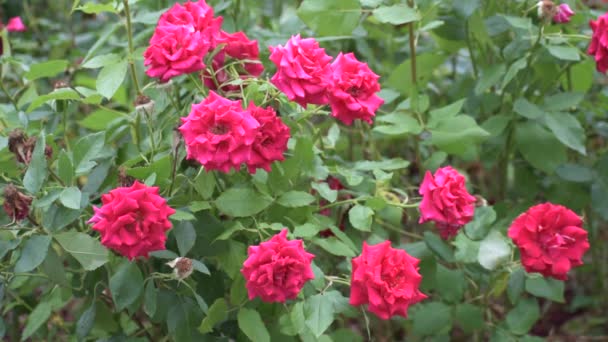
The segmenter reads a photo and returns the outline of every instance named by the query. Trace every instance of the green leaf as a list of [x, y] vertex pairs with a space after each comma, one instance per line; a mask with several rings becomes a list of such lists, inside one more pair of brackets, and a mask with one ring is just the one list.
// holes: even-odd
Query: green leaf
[[200, 194], [202, 198], [206, 200], [210, 199], [214, 191], [216, 186], [216, 182], [215, 177], [212, 172], [206, 172], [201, 170], [197, 176], [194, 181], [194, 189]]
[[260, 315], [257, 311], [250, 309], [245, 308], [241, 308], [238, 313], [237, 318], [238, 325], [241, 330], [251, 341], [256, 342], [263, 342], [265, 341], [270, 342], [270, 336], [267, 329], [262, 320]]
[[298, 15], [303, 22], [319, 35], [324, 36], [338, 36], [351, 35], [353, 30], [358, 26], [361, 10], [360, 3], [356, 0], [336, 0], [332, 1], [318, 0], [303, 0], [297, 11]]
[[21, 341], [25, 341], [37, 331], [49, 318], [51, 314], [51, 307], [50, 303], [46, 302], [40, 302], [29, 315], [24, 329], [21, 337]]
[[82, 6], [76, 7], [74, 7], [72, 11], [77, 10], [81, 11], [88, 14], [98, 14], [104, 12], [118, 13], [114, 6], [111, 2], [105, 4], [101, 4], [92, 2], [88, 2]]
[[453, 3], [453, 7], [456, 12], [461, 16], [464, 18], [467, 18], [471, 16], [477, 9], [481, 7], [481, 0], [459, 0], [454, 2]]
[[48, 174], [47, 163], [45, 152], [46, 142], [44, 132], [41, 132], [37, 140], [32, 154], [32, 158], [24, 177], [23, 182], [25, 189], [32, 194], [37, 194], [44, 183]]
[[104, 67], [101, 70], [97, 78], [96, 84], [96, 88], [99, 93], [108, 99], [112, 98], [122, 83], [125, 77], [127, 70], [127, 60], [123, 60], [117, 63], [108, 65]]
[[350, 248], [343, 242], [339, 240], [335, 237], [331, 237], [327, 238], [314, 239], [314, 243], [333, 255], [349, 257], [354, 257], [355, 255], [354, 251]]
[[64, 189], [61, 193], [59, 197], [60, 202], [67, 208], [76, 209], [80, 209], [80, 205], [82, 196], [80, 189], [77, 187], [73, 186]]
[[523, 294], [525, 283], [525, 271], [521, 268], [519, 268], [510, 275], [508, 283], [507, 291], [507, 295], [509, 300], [512, 304], [516, 304], [521, 297], [522, 292]]
[[93, 69], [103, 67], [109, 65], [118, 63], [121, 59], [118, 54], [109, 53], [111, 54], [98, 55], [88, 60], [80, 66], [83, 68]]
[[312, 181], [310, 185], [315, 190], [319, 193], [319, 195], [331, 203], [335, 202], [337, 199], [338, 191], [334, 190], [329, 187], [328, 183], [324, 182], [316, 182]]
[[67, 153], [63, 150], [62, 150], [57, 160], [58, 176], [65, 184], [72, 184], [74, 176], [74, 168], [71, 160]]
[[201, 333], [206, 334], [212, 331], [214, 326], [219, 323], [225, 320], [228, 316], [228, 307], [225, 298], [218, 298], [209, 308], [207, 315], [203, 320], [200, 325], [198, 329]]
[[110, 279], [109, 283], [111, 292], [117, 311], [120, 311], [135, 302], [143, 292], [143, 277], [136, 263], [133, 263], [129, 261], [124, 261], [119, 267], [117, 271]]
[[94, 111], [86, 116], [84, 119], [77, 122], [83, 127], [93, 131], [101, 131], [106, 129], [114, 120], [120, 119], [124, 119], [126, 117], [114, 111], [102, 109]]
[[417, 120], [410, 115], [403, 113], [398, 112], [376, 117], [376, 123], [387, 123], [387, 125], [382, 125], [376, 124], [372, 130], [379, 133], [392, 136], [410, 134], [418, 134], [422, 132], [422, 128]]
[[506, 239], [499, 231], [493, 231], [485, 237], [481, 242], [478, 255], [478, 262], [485, 268], [489, 270], [494, 270], [497, 266], [506, 261], [507, 261], [511, 253], [511, 248]]
[[550, 112], [555, 111], [567, 111], [573, 108], [577, 107], [584, 98], [585, 93], [567, 92], [563, 92], [545, 98], [543, 107], [545, 110]]
[[564, 294], [564, 282], [556, 279], [541, 277], [543, 276], [532, 276], [527, 278], [525, 282], [525, 290], [529, 293], [535, 296], [548, 299], [560, 303], [565, 303]]
[[450, 307], [443, 303], [439, 302], [428, 302], [430, 303], [419, 304], [416, 310], [411, 313], [412, 325], [413, 329], [412, 330], [413, 334], [419, 336], [426, 336], [437, 335], [442, 332], [449, 331], [452, 325], [451, 311]]
[[321, 229], [319, 226], [311, 223], [306, 223], [302, 225], [295, 226], [294, 232], [294, 236], [299, 237], [309, 238], [313, 237], [317, 235]]
[[172, 230], [177, 242], [178, 249], [181, 256], [185, 256], [192, 248], [195, 244], [197, 235], [192, 223], [188, 222], [180, 222], [180, 224], [176, 225]]
[[15, 266], [14, 272], [19, 273], [30, 272], [40, 265], [44, 260], [48, 252], [51, 240], [51, 236], [41, 235], [33, 235], [25, 243], [20, 257]]
[[87, 173], [98, 164], [93, 160], [97, 158], [104, 147], [105, 139], [105, 132], [99, 132], [85, 136], [79, 139], [75, 145], [73, 153], [73, 160], [75, 167], [75, 171], [76, 175]]
[[551, 55], [561, 60], [572, 61], [580, 61], [579, 49], [574, 47], [567, 46], [563, 46], [549, 45], [547, 49]]
[[260, 212], [270, 205], [271, 201], [266, 197], [258, 193], [251, 188], [231, 188], [224, 192], [216, 199], [215, 204], [221, 212], [227, 215], [235, 217], [243, 217], [252, 216]]
[[92, 329], [95, 322], [96, 314], [96, 305], [93, 301], [92, 305], [83, 312], [78, 320], [76, 327], [76, 336], [81, 339], [87, 336]]
[[33, 64], [30, 66], [30, 70], [24, 74], [24, 77], [31, 81], [41, 78], [52, 77], [64, 71], [68, 66], [68, 60], [51, 60], [45, 62]]
[[[443, 54], [431, 53], [430, 52], [417, 55], [416, 60], [418, 82], [417, 83], [418, 89], [424, 89], [431, 77], [434, 70], [444, 63], [447, 57]], [[411, 80], [411, 59], [409, 59], [404, 62], [392, 70], [392, 71], [385, 86], [398, 90], [402, 94], [409, 95], [413, 87], [412, 82], [404, 82], [404, 80]]]
[[526, 68], [527, 63], [527, 59], [526, 58], [522, 58], [517, 60], [510, 65], [504, 77], [502, 82], [501, 89], [503, 89], [510, 83], [512, 79], [516, 77], [519, 72], [520, 71]]
[[291, 208], [307, 206], [313, 202], [316, 198], [309, 193], [301, 191], [288, 191], [280, 196], [277, 200], [277, 203], [285, 207], [293, 207]]
[[373, 219], [374, 211], [368, 207], [357, 204], [350, 209], [348, 214], [351, 225], [355, 228], [364, 231], [371, 231], [371, 226]]
[[376, 169], [387, 171], [405, 169], [410, 165], [410, 162], [399, 158], [395, 158], [391, 159], [387, 159], [380, 161], [371, 161], [365, 160], [356, 162], [353, 166], [354, 170], [365, 171], [372, 171]]
[[417, 10], [414, 9], [405, 4], [397, 4], [399, 5], [386, 6], [382, 6], [377, 8], [372, 12], [374, 17], [381, 23], [386, 23], [394, 25], [401, 25], [420, 20], [420, 15]]
[[150, 280], [145, 287], [144, 294], [143, 311], [150, 317], [154, 317], [157, 309], [157, 304], [158, 292], [155, 287], [154, 282]]
[[579, 121], [571, 114], [564, 112], [550, 112], [545, 117], [545, 124], [553, 133], [558, 140], [566, 146], [578, 152], [583, 155], [586, 155], [585, 138], [585, 132]]
[[4, 240], [0, 240], [0, 259], [4, 258], [4, 257], [8, 252], [13, 250], [20, 245], [21, 241], [21, 239], [17, 238], [18, 239], [13, 239], [8, 241]]
[[451, 303], [459, 302], [463, 297], [466, 286], [465, 276], [463, 271], [458, 269], [452, 270], [438, 264], [436, 271], [436, 289], [444, 300]]
[[455, 313], [454, 317], [456, 321], [465, 333], [471, 333], [475, 331], [483, 329], [485, 325], [483, 308], [467, 303], [456, 305]]
[[437, 127], [430, 129], [431, 135], [431, 143], [435, 145], [445, 152], [452, 154], [460, 155], [464, 154], [471, 145], [480, 142], [490, 135], [480, 127], [479, 127], [473, 118], [467, 115], [459, 115], [454, 117], [443, 120], [437, 124]]
[[476, 95], [480, 95], [492, 87], [499, 83], [506, 71], [506, 66], [503, 64], [496, 64], [492, 65], [483, 71], [481, 76], [474, 90]]
[[583, 165], [568, 163], [559, 166], [555, 171], [558, 176], [563, 179], [572, 182], [585, 183], [593, 181], [593, 170]]
[[304, 307], [305, 324], [318, 339], [329, 327], [333, 323], [334, 317], [334, 306], [327, 293], [320, 293], [306, 299]]
[[456, 261], [466, 263], [476, 263], [480, 245], [480, 242], [476, 241], [473, 241], [467, 237], [467, 234], [458, 234], [452, 243], [456, 247], [456, 251], [454, 255]]
[[107, 248], [103, 247], [99, 241], [85, 233], [70, 231], [55, 235], [54, 237], [64, 250], [72, 255], [82, 266], [86, 270], [91, 271], [96, 269], [108, 262], [109, 254]]
[[49, 248], [46, 256], [43, 262], [40, 266], [40, 270], [49, 277], [50, 280], [56, 284], [63, 286], [68, 287], [69, 285], [64, 267], [63, 260], [61, 260], [53, 248]]
[[585, 93], [592, 87], [594, 78], [595, 62], [593, 59], [585, 59], [583, 62], [577, 63], [570, 67], [570, 73], [565, 73], [561, 78], [561, 84], [564, 89], [568, 89], [569, 85], [572, 84], [572, 91], [580, 92]]
[[516, 307], [509, 312], [506, 317], [506, 322], [510, 331], [518, 335], [524, 335], [529, 331], [540, 317], [540, 311], [536, 299], [530, 298], [521, 298]]
[[31, 112], [35, 109], [39, 107], [48, 101], [53, 100], [80, 100], [81, 96], [74, 90], [70, 88], [59, 88], [48, 94], [43, 95], [38, 97], [32, 101], [27, 109], [27, 112]]
[[533, 122], [527, 122], [516, 125], [515, 142], [518, 150], [529, 163], [534, 167], [547, 173], [551, 173], [560, 165], [567, 161], [567, 157], [565, 149], [553, 134], [547, 131], [539, 125]]
[[429, 248], [437, 255], [445, 261], [450, 262], [454, 262], [454, 257], [453, 250], [438, 236], [428, 231], [424, 232], [424, 241]]
[[465, 225], [464, 229], [468, 237], [473, 240], [480, 240], [486, 237], [496, 219], [496, 214], [493, 208], [489, 206], [483, 206], [475, 209], [474, 217], [472, 221]]
[[535, 120], [541, 118], [545, 116], [545, 112], [536, 105], [531, 103], [524, 98], [520, 98], [515, 101], [514, 106], [514, 111], [519, 114], [529, 119]]
[[453, 117], [460, 113], [464, 104], [466, 99], [462, 99], [443, 107], [429, 111], [429, 117], [428, 127], [436, 127], [442, 120]]

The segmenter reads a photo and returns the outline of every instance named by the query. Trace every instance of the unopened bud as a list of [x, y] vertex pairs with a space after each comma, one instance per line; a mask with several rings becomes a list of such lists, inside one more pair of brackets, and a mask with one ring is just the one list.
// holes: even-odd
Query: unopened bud
[[22, 193], [12, 184], [8, 184], [4, 190], [4, 202], [3, 206], [6, 213], [11, 218], [16, 221], [22, 220], [28, 216], [30, 208], [32, 201], [32, 197], [26, 195]]
[[193, 264], [191, 259], [184, 257], [179, 257], [166, 264], [173, 268], [175, 277], [180, 280], [184, 279], [191, 275], [193, 271]]
[[122, 166], [120, 166], [118, 172], [118, 181], [121, 186], [126, 187], [130, 187], [134, 183], [136, 179], [135, 178], [130, 176], [126, 173], [126, 169]]
[[148, 97], [144, 95], [139, 95], [136, 99], [134, 105], [135, 103], [135, 108], [137, 112], [137, 113], [144, 114], [148, 114], [148, 115], [153, 113], [154, 109], [155, 102]]

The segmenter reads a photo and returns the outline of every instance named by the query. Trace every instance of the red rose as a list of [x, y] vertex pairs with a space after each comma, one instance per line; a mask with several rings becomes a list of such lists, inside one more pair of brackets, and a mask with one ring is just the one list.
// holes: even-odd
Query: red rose
[[465, 178], [450, 166], [439, 168], [433, 176], [428, 170], [418, 192], [423, 196], [420, 206], [421, 217], [418, 223], [423, 223], [432, 220], [440, 231], [440, 234], [443, 239], [448, 239], [456, 235], [460, 228], [472, 220], [476, 201], [475, 197], [469, 194], [465, 186]]
[[149, 252], [165, 249], [166, 232], [172, 227], [168, 217], [176, 212], [168, 206], [165, 199], [159, 195], [159, 187], [149, 187], [136, 181], [129, 187], [119, 187], [102, 196], [102, 204], [100, 208], [94, 207], [94, 216], [87, 222], [93, 225], [93, 230], [99, 231], [101, 235], [101, 244], [132, 260], [139, 256], [148, 257]]
[[181, 119], [183, 123], [179, 128], [187, 147], [187, 159], [195, 159], [204, 166], [206, 170], [219, 170], [227, 173], [232, 168], [239, 170], [242, 163], [246, 162], [250, 159], [252, 146], [257, 137], [259, 124], [251, 115], [249, 111], [242, 110], [241, 101], [232, 101], [224, 98], [211, 91], [208, 97], [200, 103], [192, 105], [192, 109], [188, 116]]
[[[231, 81], [230, 74], [227, 69], [227, 64], [233, 64], [233, 67], [241, 79], [260, 76], [264, 69], [263, 65], [259, 61], [259, 50], [257, 40], [249, 40], [247, 36], [242, 32], [237, 32], [232, 34], [221, 31], [216, 41], [217, 45], [224, 44], [223, 48], [215, 55], [212, 64], [212, 68], [215, 74], [215, 79], [206, 71], [203, 77], [205, 85], [212, 90], [217, 90], [219, 85], [223, 91], [239, 91], [240, 85], [222, 85], [225, 83]], [[232, 63], [235, 61], [244, 61], [241, 63]]]
[[407, 318], [407, 311], [410, 305], [420, 302], [428, 296], [419, 291], [419, 286], [423, 277], [418, 273], [418, 266], [419, 260], [411, 256], [403, 250], [392, 248], [390, 240], [370, 247], [365, 241], [361, 255], [352, 259], [352, 268], [350, 304], [354, 306], [368, 304], [368, 309], [382, 319], [388, 319], [396, 314]]
[[271, 107], [265, 108], [256, 107], [252, 102], [247, 109], [260, 126], [257, 130], [257, 134], [252, 146], [251, 157], [246, 162], [250, 173], [255, 173], [257, 168], [262, 168], [270, 173], [272, 162], [284, 160], [283, 152], [287, 149], [287, 145], [290, 135], [290, 129], [282, 121]]
[[290, 38], [285, 46], [269, 47], [271, 54], [269, 58], [277, 67], [277, 73], [271, 78], [271, 82], [291, 100], [296, 102], [305, 108], [309, 104], [328, 104], [326, 92], [329, 85], [331, 72], [329, 63], [331, 59], [313, 38], [301, 39], [299, 34]]
[[371, 124], [376, 111], [385, 101], [375, 94], [381, 90], [378, 81], [379, 76], [372, 72], [366, 63], [359, 62], [352, 53], [344, 54], [340, 53], [331, 65], [332, 71], [332, 81], [328, 96], [333, 116], [347, 125], [351, 125], [354, 120], [360, 119]]
[[215, 18], [213, 8], [208, 5], [204, 0], [193, 2], [189, 1], [182, 5], [177, 3], [160, 16], [157, 26], [182, 26], [187, 28], [191, 32], [201, 32], [201, 38], [211, 45], [215, 47], [215, 40], [219, 34], [223, 18], [219, 17]]
[[284, 229], [269, 240], [248, 248], [248, 258], [244, 263], [241, 271], [246, 281], [246, 286], [250, 300], [259, 297], [266, 302], [284, 302], [288, 299], [295, 299], [307, 281], [315, 278], [310, 264], [315, 255], [309, 253], [304, 249], [302, 240], [287, 240], [286, 236], [288, 231]]
[[209, 50], [211, 46], [209, 42], [202, 38], [201, 32], [191, 32], [187, 27], [181, 26], [159, 26], [152, 37], [149, 46], [144, 53], [144, 65], [149, 67], [145, 74], [151, 77], [157, 77], [164, 83], [173, 77], [198, 71], [204, 69], [203, 57]]
[[26, 26], [23, 23], [20, 17], [14, 17], [9, 19], [6, 26], [7, 31], [12, 32], [23, 32], [27, 30]]
[[582, 220], [576, 213], [563, 206], [550, 203], [544, 203], [532, 207], [515, 219], [509, 228], [508, 235], [519, 248], [523, 265], [527, 272], [537, 272], [546, 276], [566, 281], [568, 271], [573, 267], [582, 265], [582, 257], [590, 247], [587, 237], [587, 231], [582, 228]]
[[608, 69], [608, 12], [598, 18], [596, 21], [591, 20], [589, 24], [593, 32], [591, 42], [588, 50], [588, 54], [593, 55], [596, 62], [596, 67], [599, 72], [606, 72]]

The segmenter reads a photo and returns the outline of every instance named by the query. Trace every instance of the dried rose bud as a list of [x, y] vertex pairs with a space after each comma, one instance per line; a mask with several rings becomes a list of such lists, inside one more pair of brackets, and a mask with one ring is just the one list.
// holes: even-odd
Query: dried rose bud
[[184, 257], [179, 257], [166, 264], [173, 268], [175, 277], [180, 280], [184, 279], [191, 275], [193, 271], [193, 264], [191, 259]]
[[558, 12], [558, 8], [553, 1], [547, 0], [542, 0], [537, 3], [537, 13], [539, 18], [544, 19], [552, 19]]
[[118, 171], [118, 181], [121, 186], [126, 187], [130, 187], [137, 180], [133, 177], [128, 175], [125, 168], [121, 166]]
[[26, 195], [22, 193], [12, 184], [8, 184], [4, 190], [4, 202], [3, 206], [5, 211], [9, 217], [16, 221], [22, 220], [28, 216], [30, 208], [32, 201], [32, 197]]
[[57, 81], [53, 82], [53, 87], [56, 91], [56, 89], [67, 88], [69, 87], [69, 83], [65, 80], [55, 80]]
[[479, 195], [474, 195], [475, 199], [476, 199], [475, 206], [477, 207], [481, 207], [488, 206], [488, 203], [486, 199]]
[[15, 154], [17, 161], [27, 165], [31, 162], [32, 155], [35, 144], [36, 139], [35, 137], [27, 138], [22, 130], [16, 129], [9, 134], [9, 142], [8, 140], [9, 151]]
[[150, 114], [153, 113], [154, 109], [155, 102], [148, 97], [144, 95], [139, 95], [136, 99], [134, 105], [135, 103], [135, 108], [138, 113], [146, 114]]

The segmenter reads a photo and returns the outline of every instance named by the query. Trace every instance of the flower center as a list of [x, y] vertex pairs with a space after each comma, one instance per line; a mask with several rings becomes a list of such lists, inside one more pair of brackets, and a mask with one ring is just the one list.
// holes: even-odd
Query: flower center
[[217, 125], [213, 125], [210, 129], [210, 132], [216, 135], [224, 135], [228, 133], [229, 132], [229, 128], [227, 125], [221, 124], [215, 124]]
[[351, 86], [348, 90], [347, 92], [351, 95], [356, 98], [357, 97], [361, 94], [361, 90], [360, 88], [355, 86]]

